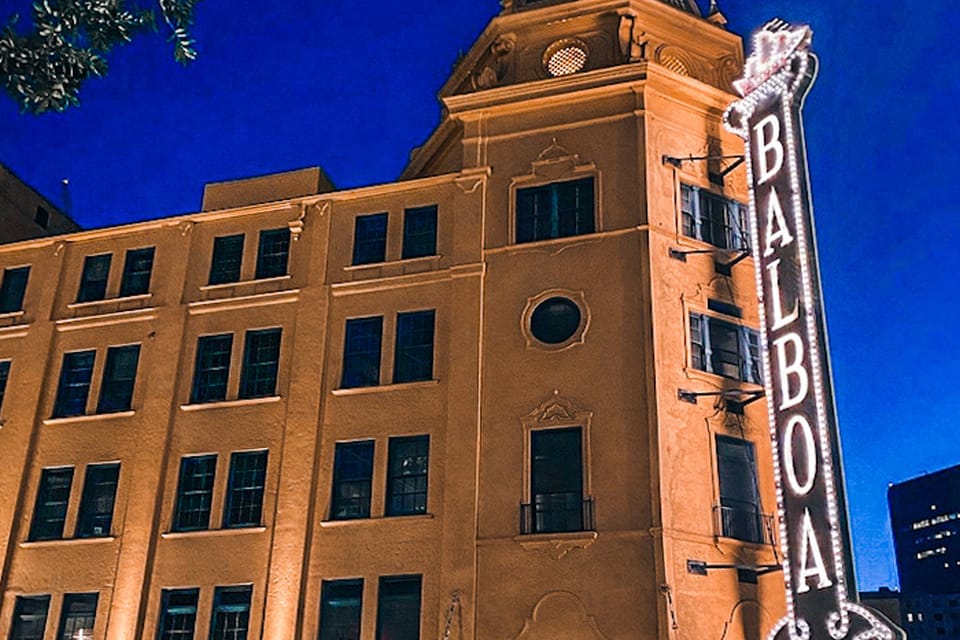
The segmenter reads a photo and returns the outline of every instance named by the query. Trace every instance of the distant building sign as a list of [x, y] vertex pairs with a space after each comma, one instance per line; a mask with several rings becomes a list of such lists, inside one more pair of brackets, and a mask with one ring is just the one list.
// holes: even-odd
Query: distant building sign
[[802, 106], [816, 75], [817, 59], [810, 51], [812, 32], [806, 25], [793, 28], [779, 20], [767, 24], [754, 38], [754, 50], [746, 63], [744, 77], [733, 84], [743, 97], [725, 113], [726, 126], [746, 141], [751, 193], [751, 245], [755, 264], [763, 326], [764, 376], [773, 443], [784, 575], [787, 591], [787, 614], [770, 633], [771, 640], [892, 640], [903, 636], [902, 631], [858, 602], [852, 564], [831, 379], [830, 374], [801, 117]]

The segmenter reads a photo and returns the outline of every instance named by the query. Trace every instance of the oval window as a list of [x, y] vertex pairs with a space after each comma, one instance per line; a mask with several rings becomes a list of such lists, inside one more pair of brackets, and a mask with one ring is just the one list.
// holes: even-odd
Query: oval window
[[530, 317], [530, 330], [533, 336], [542, 343], [554, 345], [562, 343], [570, 339], [579, 329], [581, 321], [581, 312], [579, 306], [570, 299], [562, 297], [551, 297], [537, 305]]

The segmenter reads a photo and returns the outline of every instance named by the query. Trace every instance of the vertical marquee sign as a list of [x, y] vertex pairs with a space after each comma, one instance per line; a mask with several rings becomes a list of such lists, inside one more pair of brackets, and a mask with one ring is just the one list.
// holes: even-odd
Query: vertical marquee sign
[[815, 79], [818, 61], [810, 50], [812, 32], [807, 26], [793, 27], [775, 19], [754, 36], [754, 50], [746, 64], [743, 78], [733, 83], [743, 98], [730, 106], [725, 115], [725, 126], [745, 140], [750, 186], [751, 244], [758, 282], [766, 395], [771, 423], [785, 583], [787, 591], [787, 615], [770, 632], [770, 640], [894, 640], [906, 636], [881, 616], [859, 604], [853, 577], [837, 428], [830, 373], [801, 116], [802, 104]]

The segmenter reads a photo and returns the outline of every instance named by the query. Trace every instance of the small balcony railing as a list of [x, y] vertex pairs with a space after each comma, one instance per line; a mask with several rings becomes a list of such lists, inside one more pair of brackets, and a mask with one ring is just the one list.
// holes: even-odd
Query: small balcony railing
[[759, 544], [772, 544], [773, 519], [772, 515], [762, 513], [751, 504], [747, 503], [741, 505], [727, 505], [714, 507], [717, 514], [718, 532], [721, 536]]
[[524, 535], [530, 534], [587, 531], [595, 531], [594, 518], [594, 503], [592, 498], [583, 498], [580, 493], [567, 492], [565, 493], [537, 494], [532, 504], [521, 504], [520, 513], [520, 532]]

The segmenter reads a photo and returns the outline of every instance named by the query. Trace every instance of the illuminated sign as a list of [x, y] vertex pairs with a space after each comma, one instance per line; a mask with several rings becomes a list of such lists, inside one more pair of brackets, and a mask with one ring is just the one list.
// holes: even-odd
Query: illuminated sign
[[754, 51], [745, 64], [744, 77], [734, 84], [743, 97], [725, 112], [725, 125], [745, 140], [750, 186], [751, 245], [755, 264], [761, 315], [764, 376], [773, 445], [784, 575], [787, 592], [787, 615], [771, 630], [770, 640], [892, 640], [905, 637], [902, 631], [871, 610], [859, 604], [852, 567], [835, 411], [830, 373], [801, 116], [803, 102], [815, 79], [818, 59], [810, 52], [811, 30], [804, 26], [793, 28], [780, 20], [771, 22], [754, 36]]

